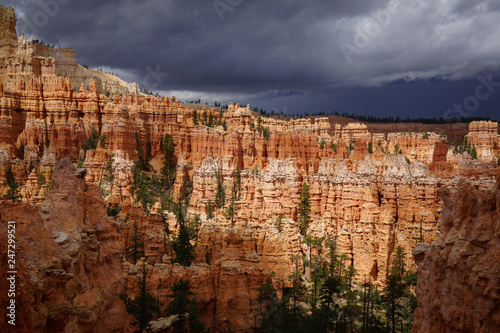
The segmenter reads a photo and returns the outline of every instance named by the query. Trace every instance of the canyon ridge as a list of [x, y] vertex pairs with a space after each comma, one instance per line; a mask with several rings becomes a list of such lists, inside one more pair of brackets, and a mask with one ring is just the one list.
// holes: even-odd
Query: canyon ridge
[[[154, 96], [142, 93], [137, 84], [128, 83], [113, 75], [82, 67], [77, 63], [73, 49], [54, 49], [17, 35], [15, 10], [0, 6], [0, 193], [2, 197], [0, 247], [2, 270], [7, 266], [7, 221], [16, 221], [18, 285], [17, 332], [132, 332], [136, 327], [122, 295], [134, 300], [141, 292], [140, 283], [143, 279], [164, 313], [170, 302], [171, 287], [183, 278], [189, 280], [198, 305], [200, 318], [213, 332], [254, 332], [259, 287], [269, 279], [277, 289], [293, 288], [291, 276], [297, 269], [307, 274], [308, 268], [293, 256], [310, 257], [321, 251], [305, 243], [300, 221], [301, 185], [308, 183], [310, 196], [310, 217], [306, 235], [323, 240], [335, 237], [338, 251], [357, 270], [355, 281], [383, 288], [392, 269], [396, 248], [404, 249], [406, 269], [418, 272], [417, 301], [413, 332], [491, 332], [500, 330], [499, 234], [500, 194], [499, 172], [500, 142], [498, 123], [490, 121], [438, 125], [416, 124], [372, 124], [339, 117], [312, 117], [297, 119], [263, 116], [247, 105], [229, 104], [227, 109], [182, 103], [174, 97]], [[135, 169], [138, 161], [148, 160], [151, 174], [159, 173], [163, 164], [165, 135], [170, 135], [176, 156], [171, 195], [181, 200], [188, 182], [190, 194], [185, 218], [198, 221], [192, 261], [188, 267], [173, 262], [172, 236], [179, 233], [181, 225], [177, 216], [157, 199], [145, 204], [138, 199]], [[127, 258], [134, 232], [142, 237], [142, 252], [135, 262]], [[219, 208], [216, 203], [220, 185], [227, 189], [227, 198]], [[231, 196], [238, 174], [238, 198]], [[13, 178], [17, 184], [15, 198], [9, 183]], [[7, 317], [1, 316], [0, 326], [8, 328]], [[4, 278], [0, 283], [2, 292], [8, 288]], [[169, 324], [154, 323], [166, 331]], [[9, 306], [2, 295], [1, 308]]]

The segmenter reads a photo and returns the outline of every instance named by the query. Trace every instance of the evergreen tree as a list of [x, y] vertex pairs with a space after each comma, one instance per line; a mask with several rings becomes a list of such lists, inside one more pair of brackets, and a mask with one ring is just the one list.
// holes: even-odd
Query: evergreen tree
[[142, 238], [142, 234], [140, 233], [138, 225], [136, 221], [135, 221], [133, 225], [133, 233], [130, 238], [130, 244], [127, 250], [127, 258], [131, 258], [133, 259], [133, 263], [136, 264], [138, 259], [140, 259], [143, 255], [144, 257], [144, 244]]
[[191, 232], [185, 218], [187, 212], [187, 208], [179, 197], [179, 200], [174, 210], [179, 224], [179, 234], [172, 237], [172, 246], [176, 254], [175, 262], [180, 264], [184, 266], [190, 266], [191, 262], [194, 258], [193, 251], [193, 247], [191, 243]]
[[374, 142], [370, 141], [368, 143], [368, 150], [369, 154], [373, 154], [373, 143]]
[[257, 310], [258, 310], [260, 319], [259, 328], [259, 332], [280, 332], [279, 328], [283, 326], [282, 318], [283, 314], [283, 306], [279, 304], [278, 298], [276, 290], [273, 285], [271, 279], [267, 279], [263, 284], [261, 284], [257, 290], [258, 292], [256, 302], [258, 306]]
[[475, 145], [473, 146], [472, 147], [470, 154], [472, 160], [476, 160], [478, 157], [476, 146]]
[[301, 186], [299, 196], [300, 194], [300, 199], [298, 207], [299, 214], [300, 230], [302, 235], [306, 235], [310, 220], [311, 205], [310, 200], [309, 186], [306, 181]]
[[220, 110], [219, 113], [217, 122], [217, 126], [221, 126], [223, 123], [223, 110]]
[[196, 214], [193, 218], [189, 220], [189, 224], [188, 226], [190, 234], [190, 238], [195, 241], [195, 245], [197, 246], [198, 242], [198, 234], [200, 229], [201, 223], [201, 221], [200, 216]]
[[409, 311], [412, 315], [415, 305], [414, 296], [410, 290], [410, 286], [416, 283], [415, 276], [407, 273], [404, 261], [405, 257], [404, 249], [400, 246], [398, 246], [394, 254], [394, 259], [391, 271], [387, 278], [386, 285], [383, 291], [382, 299], [386, 310], [391, 332], [402, 331], [407, 331], [411, 328], [412, 316], [407, 314]]
[[207, 219], [212, 219], [214, 217], [213, 214], [213, 209], [212, 202], [210, 199], [207, 204]]
[[285, 323], [292, 324], [287, 328], [290, 332], [297, 331], [305, 316], [305, 310], [302, 305], [302, 303], [305, 299], [305, 287], [302, 281], [303, 273], [299, 269], [299, 262], [302, 258], [298, 255], [289, 256], [294, 264], [295, 269], [293, 273], [288, 278], [293, 282], [293, 286], [291, 290], [282, 301], [289, 305], [287, 305], [283, 314]]
[[149, 170], [149, 163], [146, 157], [146, 153], [144, 151], [140, 138], [139, 134], [136, 129], [135, 133], [136, 145], [136, 146], [138, 157], [138, 163], [136, 163], [136, 165], [138, 164], [141, 170], [145, 170], [145, 171]]
[[227, 209], [225, 216], [226, 218], [231, 220], [231, 224], [233, 224], [233, 220], [234, 216], [235, 215], [237, 210], [237, 206], [236, 201], [239, 201], [239, 195], [241, 187], [241, 176], [238, 165], [237, 167], [233, 173], [233, 184], [231, 193], [230, 204], [228, 208]]
[[186, 173], [184, 177], [183, 186], [182, 184], [181, 191], [181, 197], [184, 201], [184, 205], [189, 206], [189, 204], [191, 196], [193, 189], [193, 183], [188, 173]]
[[104, 149], [106, 149], [107, 145], [107, 137], [105, 135], [101, 135], [98, 137], [98, 141], [101, 143], [101, 147]]
[[235, 197], [238, 202], [239, 201], [241, 197], [241, 172], [239, 166], [238, 164], [234, 172], [234, 179]]
[[175, 157], [175, 148], [171, 134], [165, 134], [161, 149], [163, 154], [163, 166], [160, 171], [161, 175], [162, 175], [165, 189], [168, 191], [172, 188], [175, 182], [177, 161]]
[[[297, 332], [310, 332], [309, 327], [306, 326], [306, 310], [302, 307], [301, 303], [304, 299], [304, 287], [301, 281], [301, 273], [297, 271], [289, 277], [294, 281], [294, 286], [289, 290], [283, 290], [283, 297], [278, 300], [276, 290], [269, 279], [265, 282], [257, 289], [258, 295], [256, 301], [259, 318], [260, 316], [258, 331], [267, 333], [282, 332], [292, 333]], [[299, 256], [292, 256], [292, 260], [298, 265]]]
[[83, 150], [85, 151], [90, 150], [94, 150], [97, 148], [98, 142], [98, 133], [95, 127], [93, 125], [90, 135], [83, 145]]
[[208, 120], [207, 111], [205, 110], [202, 115], [202, 125], [207, 126], [208, 122]]
[[198, 114], [196, 108], [193, 112], [192, 117], [193, 115], [193, 124], [194, 126], [198, 126], [199, 125], [198, 116]]
[[45, 185], [46, 181], [46, 179], [43, 173], [39, 173], [38, 177], [37, 178], [37, 182], [38, 186], [40, 186]]
[[131, 187], [131, 191], [135, 196], [135, 201], [141, 203], [145, 215], [149, 215], [151, 208], [155, 201], [151, 190], [153, 183], [152, 178], [145, 173], [142, 169], [141, 162], [139, 161], [135, 163], [132, 171], [133, 177], [133, 183]]
[[3, 197], [8, 200], [12, 200], [12, 204], [18, 201], [23, 197], [20, 193], [20, 187], [18, 183], [17, 183], [14, 175], [12, 171], [9, 171], [6, 176], [6, 180], [5, 185], [8, 186], [8, 190], [6, 195]]
[[142, 273], [140, 278], [138, 282], [140, 287], [140, 293], [138, 297], [134, 300], [126, 299], [125, 303], [127, 308], [127, 311], [133, 315], [137, 321], [139, 325], [139, 331], [143, 332], [153, 318], [153, 315], [156, 309], [156, 300], [147, 290], [147, 268], [145, 262], [143, 262], [141, 273]]
[[47, 121], [45, 117], [44, 121], [45, 125], [45, 147], [47, 147], [47, 149], [50, 145], [49, 130], [48, 131]]
[[346, 272], [344, 261], [347, 259], [345, 255], [339, 255], [337, 251], [337, 245], [336, 240], [328, 236], [326, 240], [327, 250], [327, 256], [325, 260], [326, 277], [324, 279], [320, 289], [319, 298], [321, 302], [318, 312], [318, 317], [319, 323], [316, 324], [325, 332], [335, 331], [336, 332], [347, 332], [347, 326], [349, 314], [352, 306], [352, 298], [350, 301], [347, 296], [353, 296], [348, 294], [350, 290], [353, 291], [352, 286], [352, 276], [355, 271], [351, 270], [349, 276]]
[[221, 208], [224, 207], [226, 198], [226, 188], [224, 184], [222, 178], [222, 176], [221, 165], [218, 170], [215, 174], [217, 184], [216, 191], [216, 196], [215, 201], [217, 208]]
[[270, 131], [269, 127], [264, 127], [262, 131], [263, 137], [264, 137], [266, 141], [270, 141]]
[[197, 305], [196, 301], [193, 297], [194, 295], [190, 288], [190, 284], [189, 280], [181, 279], [172, 286], [170, 295], [168, 295], [172, 300], [166, 311], [168, 316], [177, 315], [178, 319], [173, 325], [173, 332], [177, 332], [201, 333], [208, 332], [205, 328], [204, 323], [199, 318]]
[[213, 127], [214, 125], [214, 121], [212, 112], [209, 113], [208, 122], [208, 127]]
[[321, 249], [322, 239], [311, 237], [308, 233], [304, 237], [303, 243], [307, 244], [308, 248], [309, 258], [305, 262], [309, 267], [310, 295], [309, 294], [310, 304], [313, 312], [317, 310], [317, 305], [319, 289], [321, 285], [323, 280], [326, 276], [328, 271], [326, 262], [321, 255], [317, 255], [313, 256], [312, 251], [313, 247]]

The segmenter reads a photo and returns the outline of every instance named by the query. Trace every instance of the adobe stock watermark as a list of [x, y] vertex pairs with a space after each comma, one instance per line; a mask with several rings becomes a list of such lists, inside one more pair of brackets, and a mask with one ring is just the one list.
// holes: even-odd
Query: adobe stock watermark
[[386, 9], [377, 11], [371, 15], [365, 23], [360, 27], [359, 27], [351, 41], [345, 41], [340, 43], [339, 46], [347, 63], [352, 63], [352, 56], [360, 53], [369, 45], [381, 34], [382, 30], [391, 24], [393, 17], [401, 13], [406, 8], [410, 8], [411, 5], [415, 5], [419, 8], [422, 8], [428, 5], [429, 0], [394, 0], [396, 1], [391, 1]]
[[168, 77], [170, 74], [167, 72], [161, 72], [159, 63], [158, 65], [157, 63], [155, 70], [149, 66], [145, 68], [148, 74], [146, 74], [142, 80], [142, 86], [147, 87], [151, 90], [157, 89], [159, 86], [164, 80], [164, 78]]
[[236, 7], [242, 4], [244, 0], [214, 0], [213, 2], [213, 6], [221, 22], [225, 21], [224, 20], [224, 14], [227, 12], [233, 12]]
[[479, 109], [481, 102], [483, 102], [490, 98], [493, 93], [495, 93], [496, 89], [500, 87], [500, 81], [493, 81], [493, 72], [486, 77], [479, 75], [477, 79], [478, 79], [479, 83], [475, 88], [474, 93], [464, 98], [463, 102], [461, 104], [455, 103], [452, 108], [446, 110], [443, 114], [443, 119], [451, 121], [458, 117], [469, 117], [471, 113], [476, 111]]
[[22, 18], [18, 20], [18, 27], [27, 34], [32, 35], [36, 34], [39, 30], [41, 28], [48, 24], [49, 20], [55, 17], [59, 12], [62, 5], [68, 4], [72, 0], [42, 0], [35, 3], [41, 8], [29, 17]]
[[16, 262], [16, 221], [8, 221], [7, 240], [8, 238], [7, 263], [6, 279], [8, 282], [7, 297], [8, 301], [7, 312], [8, 321], [7, 321], [9, 325], [16, 326], [16, 281], [17, 277]]

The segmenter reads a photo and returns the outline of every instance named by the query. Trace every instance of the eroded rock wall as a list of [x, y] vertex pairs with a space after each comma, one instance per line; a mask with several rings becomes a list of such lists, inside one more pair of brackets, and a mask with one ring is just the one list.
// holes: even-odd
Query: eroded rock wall
[[[16, 249], [17, 291], [16, 332], [126, 332], [131, 321], [123, 303], [119, 297], [124, 291], [125, 285], [121, 270], [122, 245], [119, 238], [121, 227], [107, 217], [104, 203], [99, 189], [95, 185], [85, 185], [83, 169], [75, 170], [69, 159], [64, 159], [55, 165], [51, 189], [40, 206], [25, 204], [5, 204], [0, 207], [0, 250], [2, 267], [7, 267], [7, 221], [15, 221], [16, 229]], [[8, 290], [6, 278], [1, 280], [0, 285], [1, 290]], [[4, 315], [0, 320], [0, 327], [9, 328]], [[2, 296], [2, 307], [7, 307], [8, 298]]]
[[415, 315], [413, 332], [496, 332], [500, 330], [500, 246], [500, 181], [494, 189], [479, 188], [463, 178], [455, 188], [443, 189], [440, 193], [444, 200], [443, 215], [440, 227], [441, 235], [431, 246], [421, 247], [415, 252], [419, 261], [417, 293], [418, 306]]

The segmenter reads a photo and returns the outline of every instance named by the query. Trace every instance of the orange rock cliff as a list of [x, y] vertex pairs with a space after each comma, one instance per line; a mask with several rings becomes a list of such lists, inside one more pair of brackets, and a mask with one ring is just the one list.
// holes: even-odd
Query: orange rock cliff
[[[214, 128], [193, 124], [193, 109], [180, 103], [175, 97], [153, 97], [139, 93], [137, 85], [124, 82], [116, 77], [78, 66], [71, 49], [56, 50], [16, 36], [14, 11], [0, 7], [0, 180], [3, 184], [10, 171], [21, 185], [22, 203], [2, 207], [2, 227], [6, 220], [16, 220], [26, 232], [22, 284], [24, 289], [26, 329], [100, 331], [124, 329], [130, 323], [118, 295], [124, 292], [132, 296], [138, 293], [139, 270], [144, 259], [149, 264], [148, 285], [165, 309], [171, 285], [181, 278], [189, 278], [198, 301], [202, 320], [214, 329], [248, 330], [253, 324], [258, 286], [270, 276], [276, 284], [286, 280], [294, 268], [289, 255], [309, 253], [299, 229], [297, 214], [300, 184], [308, 182], [311, 195], [311, 221], [308, 232], [315, 237], [336, 236], [340, 250], [357, 269], [359, 279], [369, 275], [375, 284], [384, 285], [394, 249], [402, 245], [408, 254], [419, 243], [430, 243], [443, 238], [439, 223], [442, 217], [443, 200], [439, 194], [463, 187], [463, 178], [479, 190], [489, 191], [495, 187], [497, 162], [500, 151], [498, 124], [493, 122], [470, 123], [468, 141], [476, 147], [477, 159], [466, 153], [456, 153], [444, 134], [401, 131], [389, 134], [370, 132], [366, 124], [351, 122], [343, 125], [330, 118], [288, 120], [260, 117], [250, 107], [230, 104], [228, 110], [209, 108], [198, 110], [218, 117], [220, 111], [227, 125]], [[188, 268], [170, 264], [171, 250], [167, 249], [162, 218], [154, 209], [146, 216], [131, 196], [132, 168], [138, 157], [138, 142], [156, 165], [162, 160], [161, 145], [165, 134], [172, 135], [178, 162], [176, 188], [180, 189], [184, 175], [192, 176], [193, 188], [188, 214], [201, 218], [194, 263]], [[235, 167], [241, 170], [241, 193], [233, 223], [225, 218], [221, 208], [211, 220], [207, 215], [207, 203], [215, 198], [216, 174], [219, 170], [227, 187], [231, 189]], [[145, 239], [145, 258], [135, 265], [121, 259], [134, 220], [138, 222]], [[85, 141], [95, 132], [104, 138], [95, 149], [82, 150]], [[108, 218], [104, 207], [119, 205], [124, 208], [116, 222]], [[167, 212], [169, 232], [175, 233], [179, 225], [172, 214]], [[425, 328], [424, 309], [419, 302], [419, 325]], [[85, 175], [69, 163], [79, 161], [86, 170]], [[269, 128], [269, 141], [257, 128]], [[53, 289], [40, 290], [42, 281]], [[278, 228], [275, 221], [281, 216], [283, 224]], [[47, 244], [43, 251], [37, 251], [38, 244]], [[408, 266], [414, 268], [415, 262], [408, 257]], [[42, 174], [48, 182], [37, 181]], [[2, 198], [8, 186], [2, 186]]]

